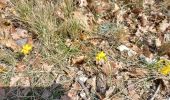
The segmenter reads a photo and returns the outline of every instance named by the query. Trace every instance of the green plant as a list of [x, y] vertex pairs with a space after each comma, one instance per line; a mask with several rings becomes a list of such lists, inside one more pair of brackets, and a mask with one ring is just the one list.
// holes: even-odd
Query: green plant
[[[57, 62], [52, 60], [52, 59], [56, 60], [57, 59], [59, 60], [60, 58], [58, 57], [62, 57], [66, 55], [65, 54], [69, 53], [68, 57], [71, 56], [72, 48], [68, 48], [64, 43], [66, 38], [71, 38], [75, 39], [77, 36], [83, 29], [79, 23], [75, 20], [72, 18], [71, 14], [74, 10], [73, 4], [73, 0], [65, 0], [62, 2], [58, 2], [56, 5], [54, 2], [42, 0], [13, 0], [13, 2], [15, 5], [16, 10], [19, 14], [19, 20], [21, 20], [28, 23], [31, 27], [30, 31], [31, 30], [33, 30], [38, 36], [37, 40], [38, 39], [40, 43], [40, 48], [41, 48], [40, 52], [41, 52], [45, 59], [53, 62]], [[64, 10], [63, 11], [65, 19], [64, 21], [57, 19], [57, 16], [56, 18], [55, 14], [57, 7], [59, 7]], [[61, 4], [62, 6], [59, 5]]]

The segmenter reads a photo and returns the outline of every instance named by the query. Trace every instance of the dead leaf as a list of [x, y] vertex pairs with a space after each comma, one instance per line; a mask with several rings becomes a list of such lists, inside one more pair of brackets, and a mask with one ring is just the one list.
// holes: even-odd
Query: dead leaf
[[18, 74], [20, 75], [17, 75], [13, 77], [11, 77], [10, 82], [10, 87], [14, 87], [20, 85], [18, 86], [26, 87], [30, 87], [30, 81], [29, 77], [23, 77], [22, 74]]
[[82, 7], [86, 7], [88, 5], [87, 0], [79, 0], [79, 6]]
[[26, 67], [26, 65], [21, 62], [22, 63], [18, 63], [15, 68], [16, 72], [21, 72], [25, 71]]
[[124, 100], [126, 98], [122, 97], [114, 96], [114, 98], [113, 96], [111, 100]]
[[67, 95], [63, 95], [65, 96], [61, 96], [61, 100], [73, 100]]
[[84, 27], [86, 27], [86, 30], [91, 31], [92, 27], [92, 26], [89, 25], [89, 17], [88, 16], [83, 14], [82, 12], [78, 11], [74, 11], [73, 14], [73, 18], [78, 21], [79, 21], [80, 24]]
[[92, 89], [92, 90], [96, 90], [96, 76], [92, 76], [94, 77], [88, 79], [86, 82], [91, 85]]
[[78, 100], [79, 96], [78, 98], [77, 91], [73, 89], [70, 89], [67, 94], [70, 99], [71, 97], [71, 100]]
[[111, 86], [106, 92], [104, 100], [108, 100], [108, 99], [112, 94], [114, 91], [116, 87], [115, 86]]
[[10, 82], [10, 87], [15, 87], [17, 83], [22, 77], [20, 76], [13, 76], [15, 77], [11, 77]]
[[142, 27], [145, 27], [147, 23], [147, 19], [146, 15], [142, 14], [140, 14], [138, 18], [139, 22], [140, 22]]
[[160, 47], [162, 43], [160, 39], [158, 37], [156, 40], [155, 38], [155, 43], [156, 47]]
[[118, 71], [121, 67], [117, 62], [111, 61], [107, 61], [107, 62], [103, 64], [102, 68], [101, 68], [104, 73], [108, 76], [112, 74], [113, 72], [114, 74], [118, 73]]
[[117, 12], [120, 8], [117, 3], [114, 3], [114, 10], [113, 8], [112, 12]]
[[46, 63], [45, 62], [42, 66], [42, 69], [47, 72], [51, 72], [51, 71], [54, 66], [55, 65], [49, 65]]
[[136, 77], [142, 77], [148, 74], [148, 71], [146, 69], [140, 68], [133, 68], [129, 71], [131, 76]]
[[7, 47], [12, 49], [13, 51], [14, 49], [14, 53], [15, 52], [19, 51], [20, 47], [18, 46], [14, 40], [10, 39], [0, 39], [0, 44], [5, 45]]
[[166, 33], [168, 34], [164, 34], [164, 42], [166, 43], [170, 42], [170, 34]]
[[160, 22], [160, 27], [158, 28], [162, 31], [160, 32], [164, 32], [170, 25], [170, 24], [167, 20], [163, 20], [161, 24]]
[[143, 48], [143, 52], [144, 56], [151, 58], [152, 56], [152, 54], [148, 46], [146, 45], [144, 45]]
[[81, 87], [79, 83], [75, 82], [76, 83], [72, 84], [72, 89], [77, 90], [77, 91], [82, 89], [81, 88]]
[[80, 35], [79, 36], [80, 40], [84, 41], [82, 40], [86, 40], [90, 37], [88, 35], [84, 33], [80, 33]]
[[90, 9], [92, 11], [98, 14], [102, 14], [101, 15], [105, 13], [110, 10], [111, 10], [111, 5], [108, 1], [104, 0], [88, 0], [88, 6]]
[[95, 40], [95, 38], [93, 39], [94, 38], [90, 39], [89, 38], [89, 42], [93, 45], [96, 46], [101, 42], [98, 40], [101, 40], [96, 38]]
[[133, 100], [139, 100], [140, 98], [140, 97], [135, 90], [131, 90], [130, 92], [129, 90], [129, 97]]
[[14, 32], [11, 33], [12, 38], [15, 40], [17, 40], [23, 38], [27, 38], [28, 36], [28, 31], [23, 29], [17, 28], [16, 28]]
[[78, 65], [83, 64], [86, 58], [86, 56], [80, 56], [72, 59], [72, 64], [74, 65]]
[[42, 57], [39, 53], [37, 54], [36, 55], [35, 59], [31, 59], [30, 64], [31, 66], [32, 64], [33, 69], [37, 69], [35, 68], [40, 69], [42, 67], [43, 63]]
[[22, 84], [19, 84], [23, 87], [30, 87], [31, 83], [30, 82], [30, 78], [28, 77], [23, 77], [20, 79], [20, 83]]
[[138, 15], [139, 14], [144, 10], [141, 8], [134, 8], [131, 12]]
[[108, 50], [110, 46], [109, 47], [109, 42], [104, 40], [102, 41], [101, 42], [99, 46], [99, 48], [100, 48], [105, 51], [106, 50]]
[[128, 86], [127, 86], [129, 97], [133, 100], [139, 100], [140, 97], [137, 93], [135, 89], [135, 85], [133, 84], [131, 80], [128, 81]]
[[163, 56], [164, 55], [168, 55], [170, 58], [170, 50], [169, 46], [170, 48], [170, 43], [165, 43], [161, 45], [158, 49], [158, 55]]
[[0, 0], [0, 3], [5, 4], [6, 4], [11, 1], [9, 0]]
[[0, 0], [0, 9], [5, 8], [6, 7], [8, 2], [10, 1], [8, 0]]

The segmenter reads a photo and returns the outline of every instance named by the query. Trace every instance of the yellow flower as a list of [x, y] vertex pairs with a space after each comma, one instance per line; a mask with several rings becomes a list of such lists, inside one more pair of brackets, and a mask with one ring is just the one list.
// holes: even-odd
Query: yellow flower
[[96, 60], [99, 61], [103, 60], [106, 61], [107, 60], [106, 55], [102, 50], [101, 52], [99, 52], [96, 56]]
[[24, 55], [25, 55], [29, 54], [32, 49], [32, 45], [30, 44], [27, 44], [23, 45], [23, 47], [21, 51]]
[[159, 69], [159, 72], [164, 75], [168, 75], [170, 72], [170, 61], [165, 59], [160, 59], [156, 64], [156, 65]]
[[160, 69], [160, 73], [164, 75], [168, 75], [170, 72], [170, 65], [166, 66], [164, 66]]

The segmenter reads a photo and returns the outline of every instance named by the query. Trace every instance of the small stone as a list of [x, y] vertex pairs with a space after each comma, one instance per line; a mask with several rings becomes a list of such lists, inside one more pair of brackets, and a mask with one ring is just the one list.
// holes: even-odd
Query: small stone
[[20, 46], [23, 46], [25, 43], [26, 45], [26, 43], [28, 39], [26, 38], [22, 39], [16, 40], [16, 44]]

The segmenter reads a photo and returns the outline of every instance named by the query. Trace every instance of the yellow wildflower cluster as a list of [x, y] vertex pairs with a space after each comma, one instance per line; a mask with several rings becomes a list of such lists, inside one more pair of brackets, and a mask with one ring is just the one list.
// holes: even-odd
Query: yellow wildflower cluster
[[101, 52], [99, 52], [96, 56], [96, 61], [101, 61], [102, 60], [106, 61], [107, 60], [106, 55], [102, 50]]
[[30, 44], [27, 44], [23, 45], [21, 52], [25, 55], [29, 54], [32, 49], [32, 45]]
[[170, 61], [165, 59], [160, 59], [162, 60], [159, 60], [156, 64], [159, 69], [159, 72], [164, 75], [168, 75], [170, 72]]

